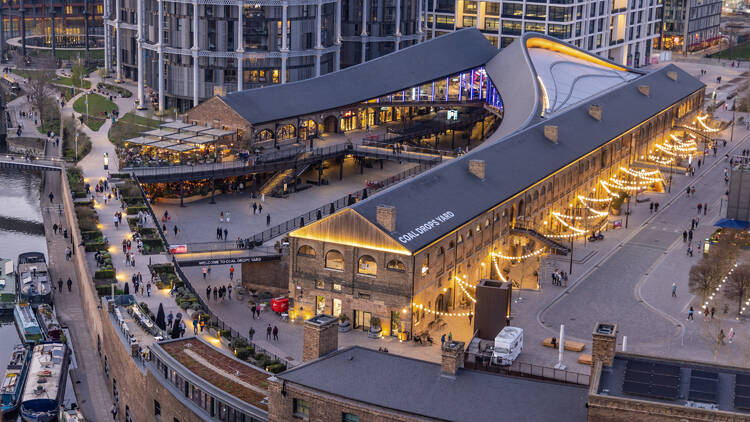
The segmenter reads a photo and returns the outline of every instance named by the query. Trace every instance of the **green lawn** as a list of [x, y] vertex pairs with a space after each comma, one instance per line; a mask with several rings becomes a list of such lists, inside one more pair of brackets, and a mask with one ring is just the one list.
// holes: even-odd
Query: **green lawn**
[[[54, 84], [56, 84], [68, 86], [74, 86], [71, 77], [61, 77], [54, 80], [53, 81]], [[91, 86], [91, 82], [85, 79], [83, 79], [82, 83], [82, 87], [85, 89], [89, 89]]]
[[108, 113], [117, 109], [117, 105], [106, 98], [97, 94], [92, 94], [87, 96], [85, 95], [78, 98], [74, 103], [73, 107], [76, 112], [85, 114], [87, 109], [85, 100], [88, 96], [88, 111], [90, 116], [98, 116], [106, 111]]
[[136, 115], [134, 112], [130, 112], [115, 122], [115, 123], [110, 129], [109, 134], [109, 138], [112, 143], [116, 145], [121, 146], [123, 140], [133, 138], [138, 136], [143, 132], [156, 128], [162, 123], [158, 120], [148, 118]]
[[732, 59], [750, 59], [750, 41], [744, 43], [734, 46], [730, 49], [727, 49], [713, 55], [711, 57], [715, 58]]

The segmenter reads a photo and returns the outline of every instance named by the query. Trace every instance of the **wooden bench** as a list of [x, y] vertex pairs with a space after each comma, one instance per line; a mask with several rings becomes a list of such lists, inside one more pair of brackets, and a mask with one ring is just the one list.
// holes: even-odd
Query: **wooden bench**
[[[565, 340], [565, 350], [577, 352], [582, 352], [586, 344], [578, 342]], [[548, 347], [553, 347], [552, 342], [552, 337], [546, 337], [543, 342], [543, 346]]]
[[582, 354], [578, 359], [578, 363], [584, 364], [586, 365], [593, 366], [592, 354]]

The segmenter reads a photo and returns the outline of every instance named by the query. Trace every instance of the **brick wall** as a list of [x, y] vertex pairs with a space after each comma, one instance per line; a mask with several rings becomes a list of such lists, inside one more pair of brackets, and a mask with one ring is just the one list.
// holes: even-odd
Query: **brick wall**
[[246, 289], [254, 289], [261, 293], [267, 291], [271, 292], [274, 296], [279, 295], [285, 295], [288, 293], [289, 283], [288, 274], [289, 260], [289, 256], [282, 256], [281, 260], [275, 261], [255, 262], [242, 264], [242, 286]]
[[200, 125], [211, 127], [215, 127], [218, 120], [219, 128], [225, 127], [229, 130], [238, 130], [242, 131], [242, 141], [250, 141], [252, 125], [238, 114], [219, 97], [214, 96], [185, 113], [184, 120], [189, 123], [196, 122]]
[[643, 401], [609, 396], [589, 395], [588, 402], [588, 422], [595, 422], [696, 422], [700, 421], [727, 422], [731, 421], [735, 422], [750, 421], [750, 415], [739, 414], [730, 412], [712, 411], [682, 406]]
[[316, 359], [338, 349], [338, 322], [335, 320], [329, 323], [323, 324], [318, 324], [308, 321], [304, 322], [303, 341], [303, 362], [305, 362]]
[[274, 377], [269, 380], [269, 422], [286, 422], [294, 420], [294, 399], [304, 400], [309, 404], [310, 414], [309, 420], [319, 422], [341, 422], [343, 413], [350, 413], [359, 417], [359, 422], [394, 422], [401, 421], [406, 422], [429, 421], [434, 419], [397, 412], [323, 393], [289, 383], [284, 387], [285, 395], [282, 395], [282, 380]]

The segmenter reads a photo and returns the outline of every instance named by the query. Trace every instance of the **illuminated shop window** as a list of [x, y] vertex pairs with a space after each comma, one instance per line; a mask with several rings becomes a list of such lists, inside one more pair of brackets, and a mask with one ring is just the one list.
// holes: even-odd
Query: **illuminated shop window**
[[368, 255], [364, 255], [359, 259], [358, 264], [358, 273], [368, 275], [377, 275], [377, 264], [374, 258]]
[[325, 261], [325, 268], [342, 271], [344, 270], [344, 264], [343, 255], [339, 251], [335, 250], [331, 250], [326, 254]]

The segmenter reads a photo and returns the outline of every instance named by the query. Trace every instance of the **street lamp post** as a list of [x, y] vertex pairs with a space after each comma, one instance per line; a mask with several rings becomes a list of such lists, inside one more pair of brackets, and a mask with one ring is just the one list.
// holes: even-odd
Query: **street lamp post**
[[736, 109], [736, 99], [732, 107], [732, 119], [730, 135], [730, 144], [733, 140], [733, 135], [735, 123]]
[[629, 217], [630, 209], [630, 194], [627, 194], [627, 203], [626, 216], [625, 227], [627, 230], [628, 226]]

